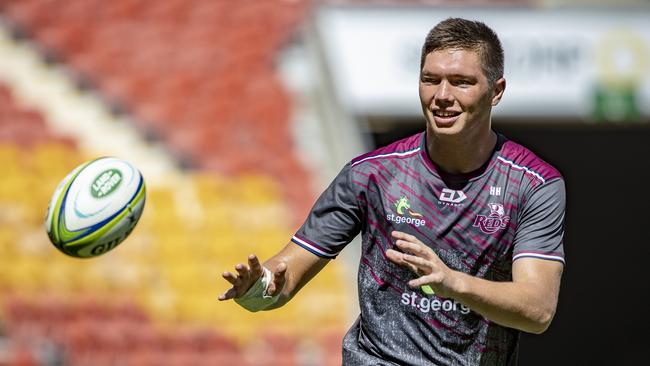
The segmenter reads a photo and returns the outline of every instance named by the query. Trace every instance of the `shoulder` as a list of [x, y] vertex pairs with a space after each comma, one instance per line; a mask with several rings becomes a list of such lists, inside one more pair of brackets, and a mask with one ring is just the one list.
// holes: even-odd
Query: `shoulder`
[[506, 139], [497, 158], [497, 164], [503, 165], [514, 171], [521, 172], [533, 181], [534, 185], [544, 184], [550, 181], [558, 179], [563, 180], [561, 173], [556, 168], [539, 157], [529, 149], [511, 140]]
[[423, 132], [422, 132], [397, 141], [388, 145], [356, 157], [350, 161], [350, 166], [353, 167], [359, 166], [369, 162], [386, 159], [402, 159], [417, 156], [420, 150], [422, 135], [423, 137]]

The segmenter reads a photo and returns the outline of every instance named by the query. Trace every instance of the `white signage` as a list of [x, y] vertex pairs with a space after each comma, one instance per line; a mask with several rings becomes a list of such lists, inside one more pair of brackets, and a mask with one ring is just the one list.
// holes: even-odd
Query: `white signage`
[[507, 82], [506, 95], [494, 111], [496, 116], [549, 117], [589, 117], [597, 109], [598, 91], [616, 89], [623, 84], [631, 94], [640, 115], [650, 116], [650, 9], [571, 9], [537, 10], [493, 8], [489, 9], [411, 8], [324, 7], [317, 14], [317, 28], [324, 45], [328, 67], [332, 74], [339, 99], [353, 114], [371, 116], [413, 116], [421, 114], [417, 90], [421, 47], [427, 33], [436, 23], [449, 17], [459, 17], [482, 21], [495, 30], [502, 40], [505, 52], [505, 75]]

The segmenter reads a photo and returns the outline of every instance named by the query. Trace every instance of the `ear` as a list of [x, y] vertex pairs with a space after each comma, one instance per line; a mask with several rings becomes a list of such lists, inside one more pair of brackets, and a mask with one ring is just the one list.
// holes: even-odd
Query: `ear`
[[496, 106], [500, 101], [502, 97], [506, 87], [506, 82], [505, 78], [499, 78], [495, 83], [493, 89], [492, 106]]

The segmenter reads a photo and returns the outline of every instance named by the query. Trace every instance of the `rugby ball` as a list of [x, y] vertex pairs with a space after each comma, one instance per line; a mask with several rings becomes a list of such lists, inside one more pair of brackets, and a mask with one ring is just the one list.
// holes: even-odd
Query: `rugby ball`
[[113, 157], [103, 157], [83, 163], [67, 175], [56, 188], [49, 203], [45, 224], [45, 229], [50, 240], [57, 249], [70, 256], [82, 258], [94, 257], [105, 253], [113, 249], [126, 239], [136, 225], [143, 211], [146, 193], [145, 183], [140, 172], [129, 162]]

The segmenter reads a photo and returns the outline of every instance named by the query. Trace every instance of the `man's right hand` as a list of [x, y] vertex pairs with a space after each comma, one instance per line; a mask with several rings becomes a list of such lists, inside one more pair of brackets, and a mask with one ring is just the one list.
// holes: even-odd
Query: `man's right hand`
[[[223, 273], [221, 276], [233, 286], [218, 297], [218, 300], [222, 301], [240, 297], [246, 293], [250, 288], [263, 274], [263, 269], [257, 257], [253, 254], [248, 256], [248, 266], [242, 263], [235, 265], [236, 274], [228, 271]], [[275, 271], [272, 271], [273, 277], [267, 288], [267, 294], [273, 296], [281, 291], [285, 283], [285, 275], [287, 267], [286, 263], [282, 262], [276, 266]]]

